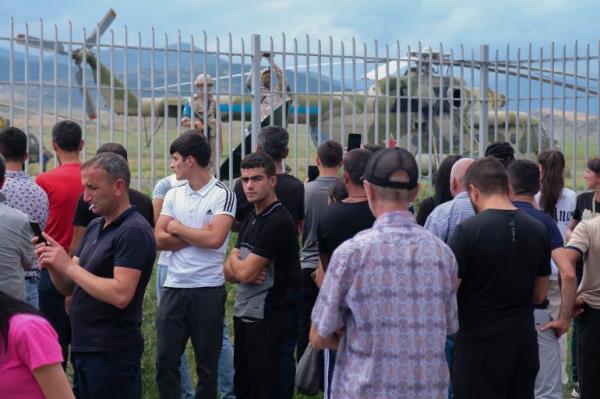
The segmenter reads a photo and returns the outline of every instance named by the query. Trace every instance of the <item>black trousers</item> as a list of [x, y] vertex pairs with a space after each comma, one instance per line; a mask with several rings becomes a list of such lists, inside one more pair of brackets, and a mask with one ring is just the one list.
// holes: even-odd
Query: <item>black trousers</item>
[[579, 349], [578, 358], [578, 371], [581, 399], [593, 399], [600, 398], [600, 310], [591, 308], [585, 305], [584, 311], [579, 317], [579, 326], [578, 345]]
[[454, 345], [452, 369], [452, 384], [454, 399], [534, 399], [535, 380], [539, 367], [539, 363], [537, 337], [532, 318], [526, 317], [503, 333], [490, 339], [484, 339], [476, 341], [464, 341], [458, 335]]
[[234, 317], [234, 329], [235, 333], [234, 350], [234, 358], [235, 374], [234, 378], [235, 392], [236, 399], [276, 399], [279, 395], [279, 383], [280, 347], [285, 335], [287, 323], [285, 312], [262, 320], [250, 322]]
[[65, 310], [65, 297], [60, 294], [51, 281], [48, 270], [44, 268], [41, 272], [39, 287], [39, 308], [41, 313], [50, 323], [57, 333], [63, 356], [62, 366], [66, 371], [66, 363], [69, 356], [69, 345], [71, 341], [71, 329], [70, 320]]
[[296, 350], [296, 355], [297, 359], [300, 359], [304, 352], [308, 344], [311, 324], [311, 314], [318, 295], [319, 291], [311, 276], [315, 269], [302, 269], [302, 283], [303, 297], [300, 315], [298, 339]]
[[187, 288], [175, 288], [163, 287], [157, 314], [157, 355], [156, 362], [157, 374], [156, 378], [160, 397], [177, 399], [181, 397], [180, 375], [179, 370], [181, 356], [184, 351], [188, 339], [190, 337], [195, 356], [198, 381], [195, 398], [217, 398], [218, 364], [223, 335], [223, 328], [224, 308], [226, 297], [226, 291], [224, 286], [217, 287]]

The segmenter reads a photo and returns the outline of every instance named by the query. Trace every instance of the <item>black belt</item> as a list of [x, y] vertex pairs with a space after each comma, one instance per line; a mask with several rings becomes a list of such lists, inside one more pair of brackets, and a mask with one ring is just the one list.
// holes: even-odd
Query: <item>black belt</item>
[[542, 303], [538, 304], [534, 304], [534, 308], [537, 309], [547, 309], [549, 305], [549, 300], [547, 299], [545, 299]]

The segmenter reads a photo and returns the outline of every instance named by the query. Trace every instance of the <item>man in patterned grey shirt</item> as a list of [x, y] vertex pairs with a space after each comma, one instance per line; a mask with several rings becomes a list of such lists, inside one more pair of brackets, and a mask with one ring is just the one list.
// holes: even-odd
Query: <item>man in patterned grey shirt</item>
[[424, 227], [446, 243], [458, 224], [469, 217], [473, 216], [475, 213], [467, 192], [465, 184], [465, 174], [467, 170], [475, 160], [468, 158], [462, 158], [453, 165], [450, 176], [450, 190], [454, 200], [452, 200], [437, 206], [428, 217]]
[[[0, 130], [0, 153], [6, 158], [6, 179], [4, 185], [0, 191], [6, 199], [6, 204], [27, 214], [30, 221], [37, 222], [42, 230], [46, 227], [48, 215], [48, 198], [44, 190], [34, 182], [24, 169], [24, 164], [28, 157], [27, 146], [27, 136], [23, 131], [15, 127], [9, 127]], [[25, 271], [25, 287], [28, 303], [37, 308], [39, 307], [38, 298], [39, 267], [36, 257], [32, 255], [31, 264], [31, 269]]]
[[388, 398], [433, 399], [446, 397], [449, 381], [449, 375], [444, 354], [445, 336], [458, 330], [456, 294], [457, 265], [451, 250], [442, 242], [417, 224], [408, 209], [418, 192], [418, 168], [414, 158], [407, 150], [392, 148], [379, 151], [371, 157], [365, 170], [364, 183], [370, 207], [376, 217], [373, 227], [359, 233], [336, 249], [332, 257], [312, 315], [311, 343], [316, 348], [330, 348], [338, 350], [330, 398]]

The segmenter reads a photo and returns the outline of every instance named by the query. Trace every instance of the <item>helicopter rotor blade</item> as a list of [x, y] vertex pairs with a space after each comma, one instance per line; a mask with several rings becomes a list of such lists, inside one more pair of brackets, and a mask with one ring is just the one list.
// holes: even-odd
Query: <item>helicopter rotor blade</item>
[[59, 54], [68, 55], [63, 44], [52, 41], [44, 40], [34, 36], [29, 36], [27, 37], [23, 34], [18, 34], [16, 38], [16, 43], [26, 46], [56, 52]]
[[86, 113], [90, 120], [95, 120], [97, 116], [96, 113], [96, 108], [94, 103], [90, 95], [87, 86], [84, 90], [83, 81], [83, 70], [81, 65], [78, 65], [78, 68], [75, 74], [79, 89], [85, 102]]
[[116, 17], [116, 12], [111, 8], [99, 22], [96, 29], [89, 35], [85, 42], [87, 47], [91, 47], [95, 45], [99, 36], [100, 38], [106, 30], [112, 23]]

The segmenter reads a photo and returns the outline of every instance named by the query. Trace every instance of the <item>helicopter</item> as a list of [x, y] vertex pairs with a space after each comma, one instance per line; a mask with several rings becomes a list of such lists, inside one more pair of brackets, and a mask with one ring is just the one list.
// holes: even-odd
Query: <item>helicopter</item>
[[[427, 48], [418, 51], [411, 51], [402, 60], [379, 64], [365, 76], [370, 84], [366, 90], [334, 92], [322, 96], [310, 93], [286, 93], [288, 100], [271, 123], [283, 125], [291, 120], [299, 124], [306, 124], [315, 147], [328, 137], [343, 141], [343, 133], [363, 132], [363, 143], [387, 146], [390, 139], [396, 139], [395, 143], [416, 153], [421, 162], [436, 167], [445, 154], [473, 152], [473, 148], [477, 148], [480, 118], [482, 98], [486, 98], [489, 105], [487, 119], [488, 142], [507, 141], [513, 144], [517, 153], [526, 156], [554, 146], [546, 130], [536, 116], [506, 110], [506, 96], [488, 89], [488, 93], [480, 93], [478, 88], [469, 87], [464, 79], [453, 74], [452, 69], [459, 67], [478, 69], [482, 67], [482, 61], [454, 60], [449, 55]], [[150, 98], [135, 96], [109, 68], [99, 62], [92, 49], [116, 17], [116, 12], [110, 8], [81, 48], [67, 52], [63, 44], [42, 40], [33, 36], [17, 35], [17, 43], [69, 55], [77, 67], [75, 77], [84, 98], [86, 112], [89, 119], [95, 119], [97, 108], [84, 83], [84, 68], [88, 67], [103, 99], [117, 115], [138, 115], [156, 118], [152, 135], [156, 133], [165, 119], [180, 117], [185, 99], [177, 96], [167, 96]], [[250, 95], [229, 95], [219, 97], [218, 108], [222, 122], [237, 121], [250, 121], [252, 112]], [[504, 67], [489, 65], [489, 70], [512, 76], [525, 77], [518, 65], [508, 64]], [[559, 84], [544, 77], [541, 69], [538, 75], [529, 77], [545, 83]], [[250, 136], [246, 135], [246, 148], [250, 148]], [[217, 76], [216, 79], [228, 79], [230, 76]], [[146, 140], [149, 144], [149, 134], [145, 129]], [[240, 154], [239, 146], [233, 153]], [[245, 76], [251, 71], [242, 71]], [[561, 72], [553, 71], [560, 77]]]

